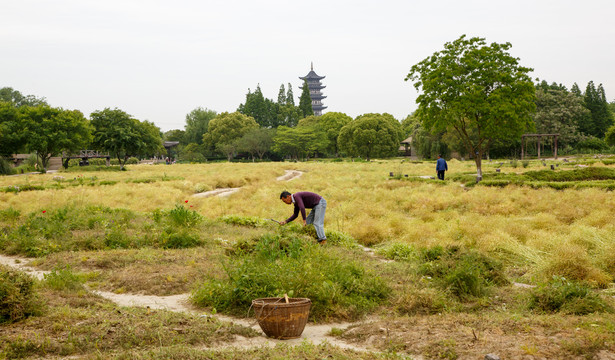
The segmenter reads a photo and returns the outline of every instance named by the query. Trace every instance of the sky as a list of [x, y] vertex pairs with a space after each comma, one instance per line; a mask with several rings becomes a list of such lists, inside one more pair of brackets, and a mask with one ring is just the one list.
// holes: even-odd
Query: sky
[[44, 97], [51, 106], [81, 110], [88, 118], [91, 112], [108, 108], [120, 108], [138, 119], [152, 121], [163, 131], [184, 128], [186, 115], [198, 106], [219, 112], [233, 112], [244, 102], [246, 93], [259, 85], [265, 97], [276, 100], [280, 85], [291, 83], [297, 105], [302, 83], [299, 77], [308, 74], [312, 62], [317, 74], [323, 76], [326, 111], [342, 112], [353, 117], [366, 113], [389, 113], [401, 120], [417, 108], [415, 101], [419, 94], [411, 82], [403, 81], [411, 67], [462, 35], [482, 37], [488, 42], [511, 43], [510, 54], [520, 59], [520, 65], [533, 68], [531, 76], [570, 87], [576, 82], [583, 91], [590, 80], [604, 86], [608, 101], [615, 101], [615, 25], [615, 1], [609, 0], [465, 0], [399, 1], [327, 0], [294, 1], [126, 0], [0, 0], [0, 87], [11, 87], [25, 95]]

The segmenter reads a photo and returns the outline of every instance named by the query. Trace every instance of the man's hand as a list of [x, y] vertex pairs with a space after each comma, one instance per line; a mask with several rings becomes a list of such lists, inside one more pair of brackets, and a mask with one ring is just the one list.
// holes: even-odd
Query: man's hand
[[285, 225], [287, 223], [284, 219], [283, 221], [279, 222], [280, 225]]
[[306, 226], [306, 221], [304, 218], [303, 222], [303, 226]]

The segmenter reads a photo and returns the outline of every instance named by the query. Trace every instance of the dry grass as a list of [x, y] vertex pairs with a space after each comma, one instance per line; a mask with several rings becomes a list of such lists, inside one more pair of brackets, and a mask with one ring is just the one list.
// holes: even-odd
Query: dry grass
[[[140, 212], [171, 208], [175, 204], [189, 200], [194, 209], [210, 219], [226, 215], [238, 215], [285, 219], [293, 209], [279, 202], [279, 193], [283, 190], [296, 191], [307, 190], [319, 193], [329, 200], [325, 227], [350, 234], [367, 246], [389, 241], [404, 242], [425, 246], [436, 244], [459, 244], [473, 246], [485, 251], [504, 250], [536, 266], [535, 271], [544, 270], [544, 275], [550, 274], [554, 266], [546, 266], [547, 258], [551, 264], [559, 256], [571, 257], [556, 251], [563, 244], [575, 244], [574, 251], [587, 267], [590, 281], [602, 283], [614, 275], [612, 262], [600, 262], [610, 258], [602, 253], [614, 247], [615, 231], [611, 216], [615, 211], [615, 199], [610, 193], [596, 189], [573, 190], [533, 189], [510, 186], [506, 188], [477, 187], [467, 191], [455, 183], [441, 184], [388, 180], [389, 171], [410, 175], [433, 175], [433, 163], [415, 164], [392, 160], [367, 163], [361, 162], [260, 163], [252, 164], [218, 163], [214, 164], [159, 166], [143, 165], [131, 166], [128, 172], [101, 172], [94, 174], [101, 180], [119, 181], [116, 185], [70, 187], [65, 189], [14, 193], [0, 193], [3, 208], [11, 207], [25, 213], [73, 204], [79, 206], [94, 204], [131, 209]], [[53, 174], [0, 178], [0, 186], [15, 185], [26, 183], [41, 185], [52, 183]], [[241, 187], [240, 191], [229, 198], [190, 198], [196, 189], [213, 189], [222, 187]], [[274, 181], [289, 168], [306, 172], [302, 177], [288, 182]], [[450, 161], [451, 173], [473, 171], [473, 162]], [[502, 171], [520, 172], [541, 166], [537, 162], [527, 169], [511, 167], [506, 163]], [[498, 162], [485, 163], [485, 172], [499, 166]], [[155, 179], [154, 183], [130, 183], [136, 179]], [[76, 177], [79, 173], [63, 173], [65, 178]]]

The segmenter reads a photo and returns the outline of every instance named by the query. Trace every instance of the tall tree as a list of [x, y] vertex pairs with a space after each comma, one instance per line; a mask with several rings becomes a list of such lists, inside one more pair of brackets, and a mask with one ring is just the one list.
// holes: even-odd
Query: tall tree
[[575, 144], [583, 139], [578, 127], [578, 119], [588, 116], [589, 112], [583, 105], [582, 99], [571, 92], [550, 88], [544, 89], [539, 87], [536, 91], [536, 110], [533, 116], [537, 133], [541, 133], [560, 134], [558, 141], [562, 146]]
[[314, 114], [311, 103], [312, 101], [310, 96], [309, 89], [307, 82], [307, 81], [304, 80], [304, 82], [301, 97], [300, 95], [299, 108], [303, 118]]
[[45, 98], [38, 98], [33, 95], [24, 95], [20, 92], [9, 87], [5, 87], [0, 89], [0, 102], [7, 102], [12, 103], [15, 107], [26, 106], [31, 106], [48, 105]]
[[52, 108], [47, 105], [25, 107], [24, 115], [22, 119], [25, 131], [26, 147], [28, 151], [36, 151], [44, 171], [46, 171], [51, 157], [59, 154], [63, 151], [73, 152], [83, 148], [90, 142], [92, 129], [90, 124], [81, 112], [77, 110], [64, 110], [60, 108]]
[[184, 141], [187, 143], [193, 143], [202, 144], [203, 139], [203, 135], [207, 132], [209, 122], [218, 114], [214, 111], [206, 108], [198, 107], [193, 110], [188, 114], [186, 116], [186, 120]]
[[572, 86], [570, 91], [576, 96], [580, 97], [584, 96], [583, 95], [577, 83], [575, 82]]
[[325, 132], [313, 126], [299, 126], [295, 128], [280, 126], [277, 131], [274, 140], [273, 150], [283, 156], [290, 156], [296, 159], [304, 158], [314, 156], [325, 151], [328, 143]]
[[154, 153], [162, 148], [162, 142], [159, 129], [149, 122], [142, 123], [125, 112], [119, 109], [114, 109], [106, 108], [103, 110], [94, 112], [90, 115], [92, 124], [94, 128], [92, 145], [98, 150], [108, 151], [110, 155], [117, 158], [121, 169], [124, 170], [126, 161], [132, 156], [145, 155], [149, 153]]
[[511, 56], [508, 51], [511, 47], [510, 43], [487, 45], [484, 38], [467, 38], [463, 34], [458, 40], [444, 44], [444, 50], [435, 53], [412, 67], [405, 80], [413, 80], [417, 90], [422, 89], [422, 94], [416, 99], [419, 105], [418, 112], [426, 129], [436, 133], [452, 127], [464, 144], [470, 154], [474, 155], [477, 171], [477, 179], [482, 180], [482, 157], [494, 141], [515, 139], [532, 126], [532, 114], [535, 108], [535, 87], [528, 74], [532, 69], [520, 66], [519, 59]]
[[208, 131], [204, 136], [203, 141], [209, 148], [217, 150], [225, 154], [230, 160], [231, 156], [237, 149], [236, 141], [243, 137], [249, 130], [260, 127], [252, 117], [237, 112], [231, 113], [225, 112], [220, 114], [210, 122]]
[[338, 139], [340, 149], [352, 156], [360, 156], [368, 160], [374, 157], [391, 157], [397, 154], [403, 135], [401, 124], [391, 115], [386, 113], [380, 114], [368, 113], [357, 117], [356, 119], [350, 122], [341, 129]]
[[294, 96], [292, 88], [292, 86], [289, 82], [288, 84], [288, 88], [286, 96], [286, 104], [289, 105], [295, 106]]
[[328, 112], [318, 117], [312, 115], [300, 120], [298, 126], [314, 126], [325, 132], [328, 140], [328, 144], [326, 149], [327, 153], [337, 156], [339, 155], [338, 141], [337, 140], [342, 128], [353, 120], [350, 116], [340, 112]]
[[254, 162], [255, 154], [261, 160], [266, 152], [270, 150], [270, 149], [273, 144], [273, 138], [275, 133], [275, 129], [259, 128], [253, 128], [244, 134], [244, 136], [240, 139], [239, 144], [239, 151], [244, 151], [250, 153]]
[[285, 105], [286, 103], [286, 91], [284, 85], [285, 84], [281, 84], [278, 95], [278, 102], [277, 100], [278, 105]]
[[605, 132], [613, 123], [612, 116], [608, 108], [608, 103], [601, 83], [597, 89], [592, 80], [587, 85], [584, 97], [584, 105], [591, 113], [591, 120], [588, 122], [580, 126], [582, 131], [586, 132], [586, 134], [599, 138], [604, 137]]
[[22, 119], [23, 115], [23, 111], [14, 106], [14, 104], [9, 102], [0, 101], [0, 157], [7, 157], [22, 150], [24, 147], [26, 141]]

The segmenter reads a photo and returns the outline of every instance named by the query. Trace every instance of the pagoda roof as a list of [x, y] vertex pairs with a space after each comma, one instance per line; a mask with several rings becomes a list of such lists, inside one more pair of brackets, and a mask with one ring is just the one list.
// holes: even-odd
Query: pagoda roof
[[325, 78], [325, 76], [320, 76], [316, 74], [312, 69], [307, 75], [303, 77], [298, 77], [302, 80], [311, 80], [315, 79], [316, 80], [320, 80]]
[[327, 108], [327, 106], [321, 105], [313, 105], [312, 108], [314, 110], [322, 110]]

